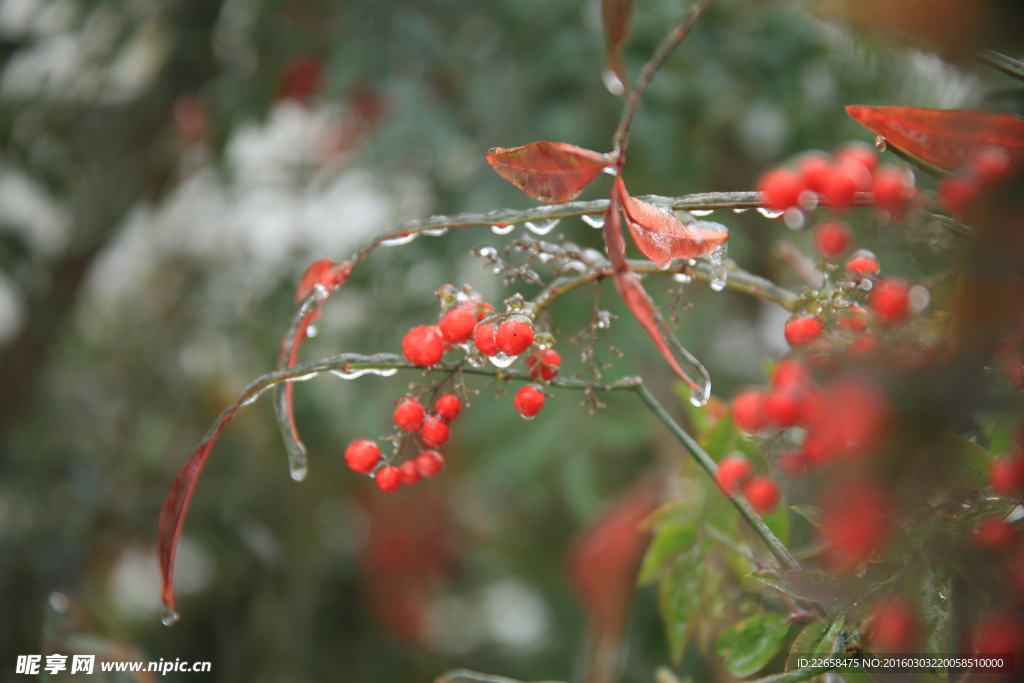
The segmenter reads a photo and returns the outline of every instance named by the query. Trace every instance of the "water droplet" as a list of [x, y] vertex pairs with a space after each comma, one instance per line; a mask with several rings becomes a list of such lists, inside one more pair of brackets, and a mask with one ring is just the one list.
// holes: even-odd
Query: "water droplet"
[[345, 380], [352, 380], [367, 375], [375, 375], [385, 377], [394, 376], [397, 372], [397, 368], [386, 368], [382, 369], [376, 368], [359, 368], [361, 369], [347, 370], [334, 369], [329, 372]]
[[736, 214], [741, 214], [746, 212], [750, 209], [746, 208], [734, 208], [733, 207], [732, 212]]
[[535, 344], [540, 348], [547, 348], [552, 346], [555, 341], [554, 336], [549, 332], [538, 332], [535, 337]]
[[859, 284], [860, 289], [864, 291], [869, 291], [872, 289], [873, 285], [872, 281], [868, 278], [863, 278]]
[[535, 416], [530, 416], [521, 414], [522, 419], [523, 419], [527, 421], [533, 420]]
[[908, 298], [911, 310], [915, 313], [919, 313], [927, 308], [930, 301], [930, 293], [928, 289], [922, 285], [915, 285], [909, 289]]
[[516, 293], [504, 302], [507, 308], [510, 312], [514, 310], [521, 310], [526, 304], [525, 299], [521, 293]]
[[603, 228], [605, 220], [603, 214], [599, 214], [593, 215], [587, 214], [580, 217], [584, 222], [591, 227], [597, 229]]
[[727, 247], [728, 243], [726, 242], [712, 252], [709, 256], [711, 267], [711, 277], [710, 286], [713, 291], [721, 291], [726, 287], [727, 281], [727, 271], [726, 267], [727, 257]]
[[618, 174], [616, 166], [608, 166], [602, 169], [603, 173], [614, 177]]
[[496, 248], [492, 246], [485, 246], [476, 250], [476, 255], [486, 258], [493, 258], [498, 256], [498, 252]]
[[513, 364], [516, 360], [518, 356], [511, 356], [501, 352], [497, 354], [489, 357], [490, 362], [498, 368], [506, 368]]
[[410, 243], [418, 236], [418, 233], [399, 233], [399, 234], [391, 238], [380, 241], [380, 246], [398, 246]]
[[697, 260], [695, 259], [688, 259], [687, 261], [688, 265], [692, 267], [697, 265]]
[[495, 234], [501, 235], [505, 235], [510, 233], [516, 228], [515, 224], [511, 224], [503, 225], [495, 224], [490, 227], [491, 231]]
[[180, 619], [180, 614], [164, 603], [161, 613], [161, 621], [164, 626], [174, 626]]
[[657, 266], [659, 270], [665, 271], [671, 269], [673, 266], [673, 260], [671, 259], [664, 263]]
[[691, 389], [689, 401], [690, 400], [691, 404], [697, 407], [702, 407], [709, 401], [711, 394], [711, 385], [709, 380], [704, 386]]
[[286, 445], [288, 452], [288, 461], [290, 477], [296, 482], [300, 482], [304, 480], [308, 473], [308, 458], [306, 449], [301, 442], [289, 440]]
[[684, 284], [690, 283], [692, 280], [691, 276], [685, 273], [677, 273], [672, 276], [672, 279], [676, 282]]
[[535, 234], [541, 235], [545, 235], [551, 232], [559, 223], [559, 219], [550, 219], [546, 220], [530, 221], [525, 222], [526, 228]]
[[877, 135], [874, 142], [874, 146], [879, 153], [883, 153], [887, 151], [887, 142], [886, 138], [882, 135]]
[[778, 218], [784, 214], [780, 211], [776, 211], [763, 207], [758, 207], [757, 211], [763, 216], [770, 219], [774, 219]]
[[597, 323], [597, 327], [600, 329], [608, 329], [611, 327], [611, 323], [614, 318], [613, 314], [609, 311], [605, 310], [599, 310], [596, 315]]
[[708, 210], [698, 210], [694, 209], [689, 211], [692, 215], [700, 217], [708, 216], [714, 213], [714, 209]]
[[787, 209], [783, 215], [783, 220], [786, 226], [792, 230], [799, 230], [803, 228], [805, 224], [805, 215], [800, 209], [793, 207], [788, 209]]
[[308, 338], [312, 338], [316, 336], [318, 332], [318, 329], [316, 325], [311, 324], [306, 327], [305, 336]]
[[424, 230], [422, 234], [433, 237], [443, 236], [448, 232], [448, 228], [444, 227], [430, 230]]
[[819, 203], [819, 197], [817, 193], [811, 190], [805, 190], [799, 195], [798, 202], [799, 206], [805, 211], [809, 212], [815, 210]]
[[618, 76], [611, 70], [610, 69], [603, 71], [602, 76], [603, 84], [610, 93], [616, 96], [624, 95], [625, 89], [624, 85]]

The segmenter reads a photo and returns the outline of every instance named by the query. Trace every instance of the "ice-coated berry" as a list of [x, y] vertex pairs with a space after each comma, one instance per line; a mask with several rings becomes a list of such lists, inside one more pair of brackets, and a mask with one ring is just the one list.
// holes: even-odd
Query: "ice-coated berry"
[[534, 331], [531, 325], [525, 322], [517, 320], [508, 320], [499, 326], [495, 335], [495, 340], [499, 350], [510, 356], [517, 356], [529, 348], [534, 343]]
[[379, 462], [381, 454], [379, 447], [375, 442], [367, 439], [359, 439], [351, 443], [346, 450], [344, 456], [347, 465], [353, 470], [362, 474], [369, 474]]
[[446, 394], [438, 398], [435, 404], [435, 411], [440, 417], [447, 421], [451, 421], [457, 418], [461, 411], [461, 403], [457, 396], [453, 394]]
[[476, 347], [480, 352], [489, 357], [498, 354], [500, 350], [497, 345], [495, 337], [495, 328], [493, 324], [487, 323], [480, 323], [475, 329], [473, 340]]
[[414, 398], [408, 398], [400, 402], [394, 411], [393, 416], [396, 425], [402, 429], [409, 432], [418, 432], [423, 425], [426, 413], [424, 408], [420, 401]]
[[437, 476], [443, 470], [445, 463], [443, 456], [437, 451], [430, 449], [422, 452], [415, 460], [415, 469], [425, 478], [432, 478]]
[[402, 344], [403, 354], [408, 361], [420, 367], [430, 367], [440, 362], [444, 353], [444, 345], [442, 337], [437, 328], [432, 326], [418, 326], [410, 330], [403, 339]]
[[439, 322], [438, 327], [444, 340], [453, 344], [462, 344], [469, 340], [472, 336], [477, 323], [475, 311], [471, 305], [462, 304], [449, 311]]
[[798, 206], [801, 193], [808, 188], [802, 176], [785, 169], [775, 169], [763, 174], [757, 185], [757, 191], [762, 194], [762, 200], [765, 206], [775, 211], [783, 211]]
[[561, 358], [559, 353], [552, 349], [543, 349], [537, 351], [528, 358], [527, 362], [530, 376], [535, 379], [542, 378], [546, 381], [549, 381], [558, 375], [559, 370], [561, 363]]
[[791, 318], [786, 324], [784, 330], [785, 338], [792, 348], [800, 348], [808, 345], [820, 338], [823, 333], [823, 328], [821, 322], [816, 316], [803, 315], [799, 315]]
[[540, 411], [544, 404], [545, 400], [544, 394], [539, 390], [532, 386], [524, 386], [518, 390], [514, 398], [514, 406], [517, 411], [525, 417], [533, 417]]
[[403, 477], [399, 468], [392, 466], [387, 466], [380, 469], [375, 476], [375, 480], [378, 487], [383, 493], [391, 493], [400, 489], [403, 483]]
[[431, 415], [426, 417], [423, 426], [420, 431], [420, 436], [424, 444], [430, 447], [438, 447], [443, 445], [449, 440], [450, 434], [450, 428], [447, 422], [438, 415]]

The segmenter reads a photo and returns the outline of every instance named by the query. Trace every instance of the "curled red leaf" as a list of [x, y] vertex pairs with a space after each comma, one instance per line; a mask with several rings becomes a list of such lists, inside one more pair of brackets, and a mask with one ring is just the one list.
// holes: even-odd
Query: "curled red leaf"
[[1007, 113], [972, 110], [948, 110], [898, 106], [879, 107], [860, 105], [849, 105], [845, 108], [849, 115], [872, 132], [884, 136], [891, 145], [940, 168], [953, 171], [967, 164], [976, 153], [990, 146], [1003, 147], [1010, 155], [1016, 168], [1024, 161], [1024, 118]]
[[606, 167], [615, 162], [615, 155], [603, 154], [562, 142], [539, 141], [515, 148], [494, 148], [486, 156], [487, 160], [499, 175], [533, 198], [546, 203], [562, 203], [576, 198], [589, 183]]
[[614, 94], [623, 94], [629, 91], [629, 82], [622, 55], [623, 49], [629, 37], [633, 0], [602, 0], [601, 7], [603, 28], [605, 41], [606, 65], [607, 69], [615, 75], [622, 87], [622, 92]]
[[651, 204], [630, 197], [625, 191], [624, 184], [619, 183], [620, 199], [631, 235], [641, 252], [660, 267], [665, 266], [674, 258], [689, 259], [712, 252], [729, 239], [729, 233], [723, 230], [716, 230], [704, 227], [700, 223], [685, 225], [669, 213], [664, 212]]
[[238, 403], [223, 412], [213, 430], [203, 441], [179, 472], [169, 490], [162, 507], [158, 525], [157, 552], [162, 581], [162, 601], [171, 611], [176, 609], [173, 584], [176, 553], [184, 525], [185, 518], [199, 477], [222, 429], [230, 421], [238, 407]]

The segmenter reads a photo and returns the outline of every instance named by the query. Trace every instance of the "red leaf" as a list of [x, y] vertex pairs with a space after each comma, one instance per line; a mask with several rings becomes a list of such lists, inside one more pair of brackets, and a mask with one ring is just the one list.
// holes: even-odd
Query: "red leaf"
[[516, 148], [494, 148], [485, 157], [499, 175], [533, 198], [546, 203], [562, 203], [576, 198], [589, 183], [606, 167], [615, 162], [615, 154], [602, 154], [565, 143], [545, 141], [540, 141]]
[[702, 227], [698, 224], [685, 225], [673, 216], [648, 203], [633, 198], [626, 194], [624, 183], [617, 183], [624, 212], [631, 235], [642, 253], [661, 267], [668, 263], [674, 258], [688, 259], [712, 252], [729, 239], [729, 233]]
[[172, 610], [176, 609], [173, 581], [176, 552], [183, 528], [185, 519], [196, 484], [208, 457], [222, 429], [230, 421], [238, 407], [237, 403], [222, 413], [211, 434], [206, 437], [177, 475], [164, 501], [158, 524], [157, 552], [162, 581], [162, 599], [165, 605]]
[[628, 75], [625, 69], [622, 52], [630, 33], [630, 23], [633, 0], [602, 0], [601, 8], [602, 14], [602, 22], [604, 31], [607, 68], [615, 74], [622, 86], [624, 93], [629, 91], [629, 82]]
[[876, 107], [860, 105], [848, 105], [845, 110], [851, 117], [870, 130], [885, 137], [892, 145], [935, 166], [951, 171], [966, 165], [975, 153], [989, 146], [998, 146], [1007, 150], [1017, 167], [1024, 161], [1024, 118], [1005, 113], [970, 110], [947, 110], [897, 106], [887, 107]]
[[612, 200], [605, 215], [604, 231], [605, 243], [614, 272], [614, 283], [619, 294], [631, 312], [648, 334], [676, 374], [687, 383], [703, 403], [708, 397], [710, 386], [706, 371], [700, 364], [678, 341], [656, 309], [636, 274], [630, 270], [625, 255], [625, 247], [617, 205], [618, 189], [621, 180], [617, 179], [612, 194]]

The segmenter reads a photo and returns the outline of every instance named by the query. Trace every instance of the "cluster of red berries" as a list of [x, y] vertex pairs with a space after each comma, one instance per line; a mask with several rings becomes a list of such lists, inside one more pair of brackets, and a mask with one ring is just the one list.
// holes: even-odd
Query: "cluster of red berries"
[[453, 394], [444, 394], [435, 401], [433, 413], [429, 413], [417, 398], [408, 396], [399, 399], [393, 414], [395, 424], [406, 434], [416, 434], [420, 443], [426, 447], [417, 457], [407, 460], [399, 466], [386, 463], [376, 442], [368, 439], [359, 439], [351, 443], [345, 451], [345, 460], [350, 468], [361, 474], [373, 475], [379, 489], [388, 494], [404, 486], [412, 486], [422, 479], [436, 477], [444, 467], [444, 458], [436, 449], [448, 442], [450, 435], [449, 423], [458, 417], [461, 411], [461, 401]]
[[821, 152], [807, 152], [800, 156], [791, 166], [773, 169], [762, 176], [757, 185], [757, 191], [761, 193], [764, 205], [772, 210], [783, 212], [793, 209], [806, 211], [815, 208], [822, 197], [831, 208], [838, 210], [848, 209], [854, 205], [858, 193], [870, 193], [874, 206], [885, 213], [899, 217], [903, 216], [916, 193], [913, 176], [905, 170], [894, 167], [879, 168], [878, 156], [874, 148], [861, 143], [850, 143], [838, 150], [834, 156]]
[[943, 205], [955, 215], [963, 216], [989, 191], [1010, 178], [1016, 171], [1011, 155], [1004, 147], [990, 146], [975, 153], [967, 164], [957, 172], [942, 179], [938, 186], [939, 198]]
[[754, 477], [753, 466], [747, 458], [737, 454], [725, 458], [719, 463], [716, 477], [719, 485], [726, 494], [733, 494], [740, 490], [757, 512], [768, 513], [775, 509], [781, 498], [781, 491], [777, 482], [769, 476], [758, 475]]
[[802, 427], [806, 432], [800, 448], [779, 458], [778, 466], [790, 476], [799, 475], [811, 467], [820, 467], [837, 458], [866, 455], [876, 450], [887, 432], [890, 419], [890, 409], [886, 394], [874, 382], [859, 376], [842, 376], [832, 379], [823, 386], [818, 386], [807, 366], [796, 359], [786, 359], [776, 366], [769, 390], [751, 389], [736, 396], [732, 403], [732, 417], [737, 427], [751, 434], [765, 435], [794, 427]]
[[[534, 327], [526, 316], [516, 314], [485, 317], [495, 309], [480, 300], [458, 302], [445, 312], [436, 325], [414, 327], [403, 338], [402, 347], [405, 358], [416, 365], [429, 368], [441, 362], [446, 352], [456, 347], [491, 358], [501, 367], [505, 367], [535, 344], [536, 338]], [[528, 372], [533, 379], [549, 382], [558, 375], [562, 360], [558, 352], [544, 345], [527, 358]], [[529, 419], [535, 416], [544, 405], [545, 395], [540, 384], [521, 387], [514, 397], [513, 405], [522, 416]]]

